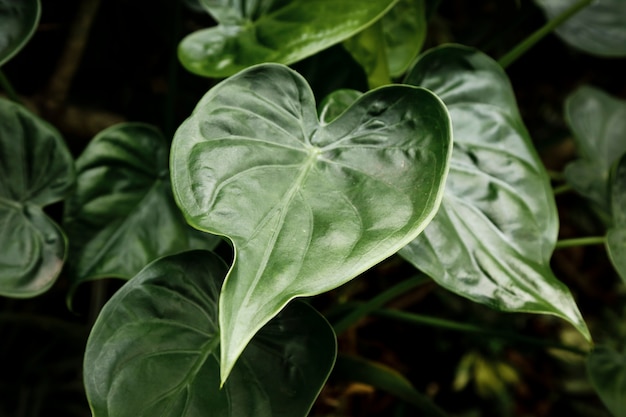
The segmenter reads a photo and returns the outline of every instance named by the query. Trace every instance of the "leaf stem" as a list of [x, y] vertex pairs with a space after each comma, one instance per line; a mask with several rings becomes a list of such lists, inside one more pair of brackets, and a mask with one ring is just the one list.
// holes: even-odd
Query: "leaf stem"
[[566, 21], [572, 16], [584, 8], [590, 5], [594, 0], [579, 0], [558, 16], [550, 20], [542, 27], [536, 31], [517, 45], [510, 51], [498, 60], [498, 62], [502, 68], [506, 68], [526, 52], [538, 42], [553, 31], [557, 27]]
[[556, 244], [555, 248], [559, 249], [578, 246], [587, 246], [594, 245], [605, 244], [606, 240], [606, 236], [590, 236], [592, 237], [575, 238], [559, 240]]
[[363, 317], [372, 312], [380, 308], [390, 301], [412, 289], [425, 283], [430, 282], [430, 278], [425, 275], [418, 275], [401, 282], [381, 293], [367, 302], [358, 304], [358, 306], [336, 323], [333, 326], [335, 333], [340, 334], [347, 330], [351, 326]]
[[562, 184], [562, 185], [555, 187], [554, 186], [553, 192], [554, 196], [559, 195], [573, 190], [572, 186], [568, 184]]
[[539, 347], [557, 349], [577, 354], [583, 356], [587, 355], [588, 351], [577, 347], [563, 344], [558, 342], [524, 336], [513, 333], [492, 329], [482, 327], [469, 324], [456, 322], [444, 319], [404, 312], [403, 311], [387, 309], [374, 310], [374, 314], [380, 316], [402, 321], [417, 325], [424, 325], [441, 328], [453, 331], [486, 335], [503, 339], [506, 339]]
[[10, 100], [16, 103], [20, 103], [19, 97], [18, 96], [12, 85], [1, 69], [0, 70], [0, 87], [5, 90], [6, 93]]

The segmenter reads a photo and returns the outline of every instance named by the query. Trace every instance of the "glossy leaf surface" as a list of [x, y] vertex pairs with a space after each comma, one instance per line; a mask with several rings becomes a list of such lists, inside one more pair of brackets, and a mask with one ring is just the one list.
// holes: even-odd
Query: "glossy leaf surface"
[[[571, 46], [590, 54], [606, 57], [617, 57], [626, 56], [626, 3], [622, 0], [603, 0], [599, 1], [592, 1], [590, 5], [575, 14], [557, 28], [555, 32], [561, 39]], [[552, 19], [561, 14], [580, 0], [536, 0], [537, 4], [542, 8], [547, 18]]]
[[609, 347], [605, 346], [597, 346], [587, 357], [587, 370], [592, 384], [603, 402], [615, 417], [626, 417], [626, 355], [624, 352], [620, 353]]
[[389, 83], [389, 77], [398, 77], [404, 74], [421, 50], [425, 39], [427, 26], [424, 0], [400, 0], [377, 24], [371, 26], [344, 42], [344, 45], [358, 62], [364, 67], [370, 81], [370, 86], [374, 87]]
[[28, 41], [34, 33], [40, 18], [41, 8], [39, 0], [0, 0], [0, 67], [14, 56]]
[[70, 239], [70, 264], [74, 290], [81, 282], [98, 278], [111, 277], [129, 279], [137, 273], [148, 263], [159, 257], [191, 249], [213, 249], [220, 238], [193, 229], [188, 225], [173, 199], [169, 174], [169, 149], [165, 139], [156, 127], [138, 123], [124, 123], [106, 129], [93, 138], [76, 162], [78, 178], [76, 191], [67, 202], [64, 225]]
[[327, 48], [355, 34], [383, 16], [398, 0], [369, 0], [365, 2], [358, 0], [346, 0], [339, 2], [332, 0], [308, 0], [304, 2], [297, 0], [255, 0], [244, 2], [229, 0], [205, 0], [204, 4], [217, 21], [219, 25], [192, 33], [182, 40], [179, 46], [179, 60], [190, 72], [209, 77], [225, 77], [253, 65], [265, 62], [276, 62], [286, 64], [291, 64]]
[[106, 304], [94, 326], [87, 344], [84, 366], [86, 392], [95, 417], [213, 417], [289, 417], [306, 416], [332, 368], [336, 352], [334, 333], [324, 318], [305, 303], [294, 302], [261, 330], [246, 349], [225, 385], [220, 389], [219, 364], [219, 331], [217, 314], [219, 290], [227, 270], [226, 264], [213, 253], [205, 251], [191, 251], [157, 260], [124, 285]]
[[610, 212], [609, 193], [609, 180], [611, 168], [618, 158], [626, 152], [626, 141], [623, 136], [626, 129], [626, 101], [617, 99], [594, 87], [588, 86], [582, 86], [571, 94], [566, 100], [565, 107], [565, 116], [572, 133], [580, 158], [566, 166], [565, 175], [569, 184], [579, 193], [592, 201], [607, 212]]
[[444, 198], [440, 210], [424, 233], [399, 253], [443, 286], [470, 299], [502, 310], [552, 314], [566, 319], [589, 338], [586, 326], [568, 289], [553, 276], [549, 263], [557, 239], [558, 220], [549, 180], [518, 113], [513, 92], [506, 75], [497, 63], [480, 52], [462, 46], [444, 46], [426, 53], [417, 62], [408, 76], [407, 83], [431, 89], [446, 103], [452, 119], [455, 141]]
[[319, 118], [321, 123], [326, 124], [330, 123], [351, 106], [362, 94], [362, 93], [356, 90], [346, 89], [340, 89], [342, 90], [337, 90], [325, 97], [320, 104], [318, 110]]
[[611, 191], [612, 213], [613, 226], [608, 230], [606, 244], [610, 260], [623, 281], [626, 282], [626, 155], [625, 153], [616, 165], [613, 174]]
[[73, 159], [61, 136], [54, 128], [19, 105], [0, 98], [0, 295], [15, 297], [28, 297], [37, 295], [45, 291], [53, 284], [61, 269], [65, 258], [67, 242], [63, 233], [56, 223], [44, 213], [43, 207], [60, 200], [68, 193], [75, 179]]
[[408, 86], [390, 86], [365, 94], [329, 125], [318, 122], [313, 94], [302, 76], [282, 65], [266, 64], [248, 69], [218, 84], [200, 101], [191, 117], [176, 131], [172, 151], [172, 177], [175, 197], [190, 223], [199, 229], [227, 236], [235, 243], [236, 259], [223, 288], [220, 300], [220, 325], [222, 332], [222, 369], [224, 378], [251, 337], [292, 298], [319, 294], [341, 285], [392, 254], [416, 237], [431, 219], [440, 203], [451, 147], [451, 135], [448, 114], [440, 100], [427, 90]]

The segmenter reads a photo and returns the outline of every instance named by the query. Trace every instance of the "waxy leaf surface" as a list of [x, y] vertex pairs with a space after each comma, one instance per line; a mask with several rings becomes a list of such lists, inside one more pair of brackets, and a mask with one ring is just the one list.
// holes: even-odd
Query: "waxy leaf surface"
[[0, 67], [14, 56], [28, 41], [34, 33], [40, 18], [41, 8], [39, 0], [0, 0]]
[[158, 129], [149, 125], [137, 123], [124, 123], [109, 128], [99, 133], [88, 145], [76, 162], [78, 177], [76, 191], [66, 203], [64, 226], [70, 240], [70, 270], [73, 281], [72, 291], [81, 283], [87, 280], [110, 277], [129, 279], [141, 270], [148, 263], [159, 257], [191, 249], [213, 249], [220, 238], [192, 229], [186, 222], [172, 196], [169, 172], [169, 153], [168, 144]]
[[451, 148], [451, 132], [447, 111], [439, 99], [427, 90], [409, 86], [389, 86], [365, 94], [330, 124], [319, 123], [312, 91], [300, 75], [282, 65], [264, 64], [246, 70], [214, 87], [199, 103], [191, 116], [175, 134], [171, 158], [174, 195], [190, 223], [199, 229], [229, 237], [235, 245], [235, 262], [225, 282], [220, 299], [220, 318], [223, 379], [255, 332], [295, 297], [319, 294], [341, 285], [394, 253], [417, 236], [431, 219], [440, 204]]
[[[626, 56], [626, 2], [622, 0], [603, 0], [599, 1], [591, 1], [589, 5], [582, 9], [556, 28], [555, 32], [561, 39], [571, 46], [587, 53], [604, 57], [619, 57]], [[555, 18], [581, 0], [534, 0], [542, 8], [546, 16], [550, 20]]]
[[588, 86], [582, 86], [571, 94], [566, 100], [565, 107], [565, 118], [571, 130], [580, 158], [566, 166], [565, 175], [568, 182], [577, 192], [594, 202], [606, 212], [610, 211], [609, 193], [611, 168], [614, 164], [626, 151], [626, 141], [623, 136], [626, 131], [626, 101], [617, 99], [594, 87]]
[[249, 344], [225, 385], [220, 388], [219, 357], [218, 296], [227, 268], [226, 264], [213, 253], [205, 251], [191, 251], [156, 260], [124, 285], [106, 304], [93, 327], [86, 348], [84, 367], [86, 392], [95, 417], [237, 417], [244, 416], [267, 417], [305, 417], [326, 380], [335, 360], [336, 344], [332, 329], [323, 317], [304, 303], [294, 302], [262, 329]]
[[609, 256], [611, 261], [622, 280], [626, 283], [626, 154], [624, 154], [617, 164], [613, 172], [612, 179], [611, 195], [612, 211], [612, 219], [613, 223], [612, 227], [608, 230], [606, 244]]
[[182, 40], [179, 46], [179, 60], [190, 72], [209, 77], [225, 77], [253, 65], [265, 62], [274, 62], [290, 64], [312, 55], [346, 39], [381, 18], [398, 0], [344, 0], [340, 2], [332, 0], [308, 0], [304, 2], [297, 0], [253, 0], [244, 2], [229, 0], [203, 0], [205, 6], [217, 21], [219, 25], [192, 33]]
[[448, 107], [453, 125], [455, 141], [444, 197], [440, 210], [423, 234], [399, 253], [443, 286], [470, 299], [502, 310], [552, 314], [566, 319], [589, 338], [586, 326], [568, 289], [553, 276], [549, 263], [557, 239], [558, 220], [549, 180], [532, 144], [518, 113], [513, 92], [505, 73], [495, 61], [475, 50], [459, 46], [444, 46], [422, 55], [406, 79], [407, 83], [430, 89], [441, 97]]
[[44, 213], [43, 207], [60, 200], [70, 191], [75, 179], [73, 159], [61, 136], [54, 128], [19, 105], [4, 99], [0, 99], [0, 295], [15, 297], [28, 297], [37, 295], [45, 291], [53, 284], [61, 269], [66, 255], [66, 238], [57, 224]]
[[614, 417], [626, 417], [626, 352], [618, 352], [607, 346], [596, 346], [587, 358], [587, 370], [591, 382], [601, 399], [610, 411]]

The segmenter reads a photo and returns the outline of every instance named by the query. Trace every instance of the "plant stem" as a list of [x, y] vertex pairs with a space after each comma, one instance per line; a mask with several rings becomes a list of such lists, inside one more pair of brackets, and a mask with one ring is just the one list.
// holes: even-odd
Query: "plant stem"
[[558, 195], [563, 194], [567, 192], [571, 191], [574, 189], [568, 184], [564, 184], [553, 188], [553, 193], [555, 196]]
[[12, 85], [1, 69], [0, 70], [0, 85], [5, 91], [10, 100], [16, 102], [16, 103], [20, 103], [20, 101], [17, 94]]
[[360, 319], [375, 310], [380, 308], [388, 302], [414, 288], [430, 281], [430, 279], [425, 275], [418, 275], [410, 278], [386, 290], [367, 302], [358, 304], [360, 305], [354, 309], [333, 325], [336, 334], [341, 334]]
[[558, 342], [523, 336], [516, 334], [482, 327], [453, 321], [395, 310], [385, 309], [381, 309], [373, 312], [377, 315], [418, 325], [424, 325], [441, 328], [454, 331], [486, 335], [515, 341], [539, 347], [557, 349], [574, 353], [585, 357], [589, 352], [574, 346], [565, 345]]
[[498, 62], [502, 68], [506, 68], [526, 52], [539, 41], [552, 32], [557, 27], [566, 21], [572, 16], [584, 8], [591, 4], [594, 0], [579, 0], [561, 14], [548, 22], [542, 27], [521, 42], [510, 51], [498, 60]]
[[548, 170], [546, 170], [547, 173], [551, 181], [561, 181], [565, 180], [565, 177], [563, 173], [558, 171]]
[[556, 244], [555, 248], [559, 249], [577, 246], [588, 246], [592, 245], [605, 244], [606, 240], [606, 236], [592, 236], [590, 237], [576, 238], [559, 240]]

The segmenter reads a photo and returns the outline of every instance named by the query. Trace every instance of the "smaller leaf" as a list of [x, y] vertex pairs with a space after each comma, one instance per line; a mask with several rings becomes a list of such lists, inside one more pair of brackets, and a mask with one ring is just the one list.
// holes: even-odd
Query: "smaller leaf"
[[592, 384], [601, 399], [615, 417], [626, 417], [626, 352], [619, 353], [607, 346], [596, 346], [594, 350], [590, 353], [587, 359], [587, 370]]
[[626, 154], [624, 154], [617, 164], [613, 173], [611, 191], [613, 227], [608, 230], [606, 244], [609, 257], [612, 263], [622, 280], [626, 283]]
[[330, 94], [323, 100], [319, 106], [318, 111], [320, 122], [324, 124], [328, 124], [338, 117], [352, 105], [362, 94], [362, 93], [356, 90], [346, 89], [340, 89], [342, 90], [337, 90]]
[[0, 295], [15, 297], [31, 297], [42, 293], [52, 286], [63, 266], [67, 244], [65, 236], [57, 224], [44, 213], [43, 207], [61, 200], [72, 188], [75, 178], [73, 159], [62, 138], [56, 129], [21, 106], [0, 97]]
[[213, 249], [219, 241], [218, 237], [197, 231], [188, 226], [173, 199], [169, 177], [167, 144], [163, 136], [154, 126], [138, 123], [123, 123], [104, 130], [95, 137], [77, 160], [78, 181], [76, 193], [67, 201], [64, 225], [70, 238], [72, 287], [70, 297], [79, 284], [88, 280], [106, 277], [129, 279], [150, 262], [159, 257], [192, 249]]
[[[617, 57], [626, 56], [626, 3], [622, 0], [604, 0], [600, 1], [593, 1], [586, 7], [571, 17], [556, 29], [556, 34], [564, 41], [571, 46], [590, 54], [609, 57]], [[554, 19], [581, 0], [534, 0], [542, 8], [548, 19]]]
[[325, 319], [309, 306], [300, 302], [292, 303], [258, 333], [244, 352], [225, 385], [220, 387], [219, 362], [219, 334], [217, 308], [220, 287], [228, 268], [222, 260], [208, 251], [191, 251], [157, 260], [148, 266], [118, 291], [104, 307], [91, 332], [86, 349], [84, 367], [86, 392], [95, 417], [210, 417], [289, 417], [306, 416], [332, 368], [337, 351], [334, 334]]
[[40, 18], [41, 10], [40, 0], [2, 0], [0, 3], [0, 67], [20, 51], [32, 36], [38, 24]]
[[609, 211], [609, 180], [611, 168], [617, 159], [626, 152], [626, 142], [623, 135], [626, 130], [626, 101], [615, 98], [596, 88], [589, 86], [582, 86], [566, 98], [565, 109], [565, 116], [568, 124], [573, 133], [575, 142], [581, 158], [567, 165], [565, 169], [566, 179], [577, 192], [599, 205], [602, 210]]

